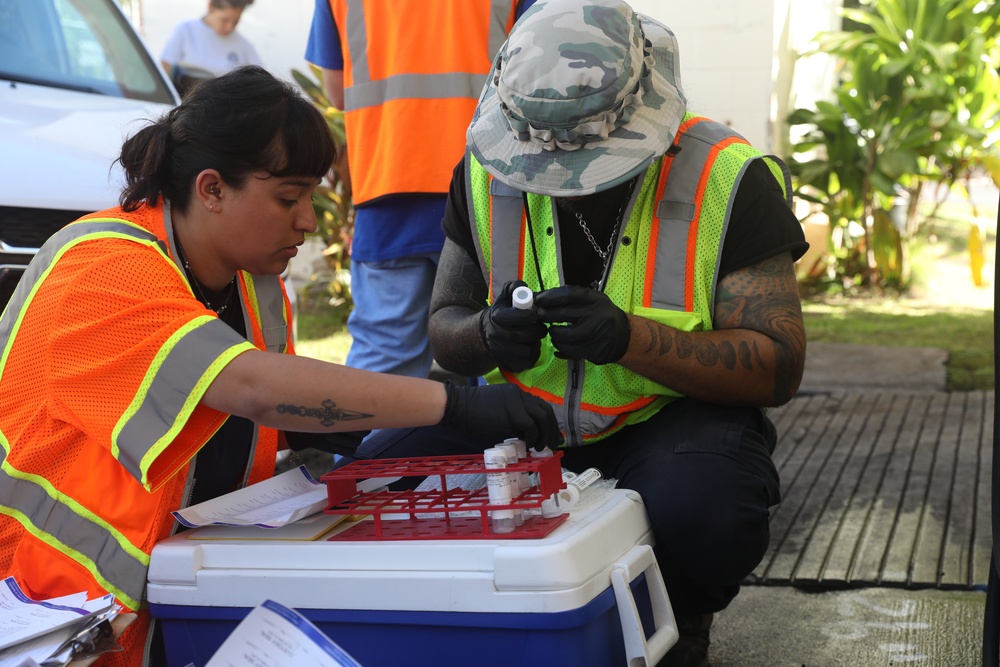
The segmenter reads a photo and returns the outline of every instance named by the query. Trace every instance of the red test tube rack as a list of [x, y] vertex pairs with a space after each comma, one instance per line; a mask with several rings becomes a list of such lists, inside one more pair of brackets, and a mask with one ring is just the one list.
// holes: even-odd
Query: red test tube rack
[[[527, 539], [545, 537], [568, 517], [567, 513], [546, 519], [537, 512], [543, 501], [567, 486], [562, 479], [561, 452], [557, 450], [551, 457], [528, 457], [501, 468], [487, 468], [481, 455], [445, 456], [359, 460], [325, 474], [320, 479], [327, 485], [328, 501], [325, 513], [372, 517], [371, 521], [361, 521], [329, 538], [333, 541], [477, 539]], [[471, 490], [449, 487], [449, 476], [483, 474], [492, 472], [528, 473], [535, 483], [514, 497], [509, 504], [490, 505], [487, 488]], [[424, 477], [440, 477], [440, 489], [399, 491], [383, 489], [370, 492], [358, 492], [357, 481], [375, 478]], [[491, 531], [489, 513], [493, 510], [522, 510], [527, 519], [512, 532], [497, 535]]]

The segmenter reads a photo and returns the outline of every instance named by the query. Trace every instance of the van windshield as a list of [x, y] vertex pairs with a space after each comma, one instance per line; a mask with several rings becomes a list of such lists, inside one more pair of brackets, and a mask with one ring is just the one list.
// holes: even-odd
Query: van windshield
[[113, 0], [0, 0], [0, 79], [68, 89], [126, 98], [171, 104], [175, 102], [156, 65]]

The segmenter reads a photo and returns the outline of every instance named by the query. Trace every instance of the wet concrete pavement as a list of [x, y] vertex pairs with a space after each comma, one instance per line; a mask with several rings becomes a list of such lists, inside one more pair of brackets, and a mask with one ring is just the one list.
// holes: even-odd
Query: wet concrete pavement
[[[717, 615], [712, 633], [711, 666], [718, 667], [882, 667], [912, 665], [927, 667], [973, 667], [982, 664], [982, 628], [986, 594], [984, 587], [973, 585], [959, 590], [919, 589], [877, 586], [807, 591], [790, 586], [746, 585], [728, 609]], [[806, 393], [853, 390], [889, 392], [944, 391], [946, 352], [933, 348], [864, 348], [857, 346], [811, 344], [802, 391]]]

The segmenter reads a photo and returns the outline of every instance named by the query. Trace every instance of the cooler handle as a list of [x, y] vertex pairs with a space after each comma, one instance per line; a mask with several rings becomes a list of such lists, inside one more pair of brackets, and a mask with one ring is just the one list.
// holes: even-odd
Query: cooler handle
[[[612, 566], [611, 577], [624, 637], [628, 667], [651, 667], [659, 662], [678, 639], [676, 624], [663, 579], [652, 549], [649, 545], [636, 545]], [[647, 641], [639, 616], [630, 584], [638, 575], [640, 571], [644, 572], [651, 603], [655, 631]]]

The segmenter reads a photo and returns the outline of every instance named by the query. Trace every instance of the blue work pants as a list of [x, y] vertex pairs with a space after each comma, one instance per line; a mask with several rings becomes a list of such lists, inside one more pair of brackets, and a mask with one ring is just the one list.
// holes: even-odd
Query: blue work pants
[[426, 378], [433, 362], [427, 332], [429, 304], [440, 253], [433, 252], [379, 261], [351, 263], [351, 289], [354, 306], [348, 318], [348, 328], [353, 340], [346, 361], [347, 366], [378, 372]]

